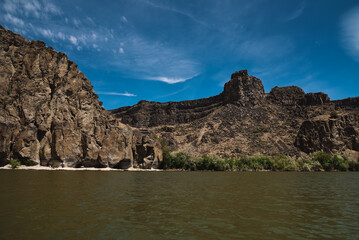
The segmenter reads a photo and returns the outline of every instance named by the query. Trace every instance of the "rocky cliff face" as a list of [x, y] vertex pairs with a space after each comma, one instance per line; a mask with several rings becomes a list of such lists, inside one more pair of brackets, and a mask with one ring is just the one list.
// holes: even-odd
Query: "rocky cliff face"
[[[321, 150], [329, 152], [358, 151], [359, 123], [358, 119], [359, 109], [359, 98], [352, 98], [341, 100], [331, 101], [327, 94], [321, 92], [317, 93], [306, 93], [300, 88], [295, 86], [285, 87], [275, 87], [266, 95], [262, 83], [258, 78], [248, 75], [247, 70], [232, 73], [230, 81], [225, 84], [223, 93], [209, 98], [190, 101], [161, 103], [142, 101], [132, 107], [123, 107], [110, 112], [123, 122], [138, 128], [146, 128], [161, 139], [174, 151], [184, 151], [194, 155], [209, 154], [218, 154], [223, 156], [248, 155], [257, 153], [266, 154], [282, 154], [298, 156]], [[333, 114], [338, 117], [333, 118]]]
[[223, 92], [213, 97], [189, 101], [163, 103], [142, 101], [133, 106], [124, 107], [108, 112], [101, 105], [88, 79], [77, 69], [77, 65], [68, 59], [66, 55], [55, 51], [40, 41], [29, 41], [18, 35], [0, 27], [0, 165], [7, 164], [10, 159], [14, 158], [28, 164], [77, 167], [81, 166], [127, 168], [133, 166], [147, 168], [155, 166], [163, 159], [158, 139], [174, 151], [184, 151], [193, 155], [212, 154], [227, 156], [262, 154], [281, 154], [301, 156], [316, 151], [338, 152], [349, 151], [359, 154], [359, 97], [333, 101], [324, 93], [305, 93], [300, 87], [276, 87], [266, 94], [260, 79], [250, 76], [246, 70], [233, 73], [230, 81], [225, 84]]
[[90, 82], [83, 73], [79, 71], [76, 64], [69, 60], [65, 54], [54, 51], [51, 47], [46, 47], [45, 43], [40, 41], [29, 41], [20, 36], [0, 27], [0, 165], [4, 165], [12, 158], [18, 159], [24, 163], [31, 163], [44, 165], [78, 167], [82, 166], [91, 167], [105, 167], [126, 168], [134, 166], [149, 167], [157, 165], [162, 158], [160, 147], [156, 141], [124, 124], [115, 119], [101, 106]]
[[233, 104], [250, 107], [263, 102], [265, 93], [264, 92], [264, 88], [261, 81], [253, 76], [249, 76], [247, 71], [244, 70], [233, 73], [230, 81], [225, 84], [224, 91], [220, 94], [209, 98], [205, 98], [196, 100], [176, 102], [169, 102], [165, 103], [142, 101], [132, 107], [123, 107], [110, 111], [113, 115], [123, 122], [135, 127], [144, 128], [157, 126], [167, 124], [165, 125], [188, 123], [200, 119], [212, 113], [221, 106], [228, 104]]

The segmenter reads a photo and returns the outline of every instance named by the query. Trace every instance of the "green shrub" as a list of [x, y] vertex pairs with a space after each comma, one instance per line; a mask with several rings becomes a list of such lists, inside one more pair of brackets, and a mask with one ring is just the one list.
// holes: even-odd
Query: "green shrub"
[[359, 171], [359, 161], [354, 159], [348, 159], [348, 170], [353, 171]]
[[335, 170], [346, 171], [349, 169], [349, 165], [347, 159], [344, 158], [337, 155], [334, 155], [331, 159], [332, 168], [337, 169]]
[[174, 156], [174, 160], [173, 163], [175, 167], [173, 168], [188, 170], [194, 170], [196, 169], [196, 165], [195, 164], [192, 160], [192, 157], [189, 155], [183, 152], [179, 152]]
[[285, 171], [293, 171], [298, 170], [297, 164], [296, 163], [293, 159], [286, 156], [277, 156], [279, 157], [274, 157], [274, 170]]
[[170, 151], [168, 147], [164, 146], [162, 149], [163, 153], [163, 160], [160, 164], [160, 168], [164, 169], [168, 169], [172, 167], [173, 161], [173, 156]]
[[231, 170], [235, 170], [236, 168], [236, 159], [232, 158], [227, 158], [223, 161], [225, 161], [225, 165], [227, 169]]
[[175, 153], [177, 154], [172, 154], [168, 148], [164, 146], [163, 151], [163, 160], [160, 165], [160, 168], [165, 169], [179, 169], [192, 170], [196, 170], [196, 166], [191, 156], [185, 153], [181, 152]]
[[20, 161], [16, 159], [12, 159], [11, 161], [10, 159], [10, 164], [11, 168], [15, 169], [16, 168], [20, 166], [21, 165]]
[[197, 164], [197, 169], [200, 170], [216, 170], [216, 165], [215, 160], [214, 158], [207, 155], [204, 155], [198, 159]]
[[298, 158], [296, 161], [297, 166], [298, 170], [303, 171], [312, 171], [312, 163], [313, 163], [310, 159], [306, 158]]
[[321, 151], [316, 153], [315, 153], [313, 157], [312, 158], [313, 161], [315, 161], [319, 162], [324, 170], [329, 171], [333, 169], [331, 158], [331, 157], [328, 153]]
[[219, 157], [204, 155], [198, 158], [195, 158], [184, 152], [171, 153], [168, 147], [163, 147], [163, 161], [161, 162], [159, 167], [163, 169], [170, 169], [199, 170], [211, 170], [215, 171], [238, 170], [260, 170], [283, 171], [319, 171], [323, 169], [327, 171], [337, 170], [344, 171], [350, 170], [351, 171], [359, 171], [359, 161], [352, 159], [345, 155], [331, 155], [322, 151], [312, 154], [310, 158], [299, 158], [297, 159], [283, 155], [266, 156], [256, 155], [251, 157], [231, 158], [227, 158], [223, 159]]

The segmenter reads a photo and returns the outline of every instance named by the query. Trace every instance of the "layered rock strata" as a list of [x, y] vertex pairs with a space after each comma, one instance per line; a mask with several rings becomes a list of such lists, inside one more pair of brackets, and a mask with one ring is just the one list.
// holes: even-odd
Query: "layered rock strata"
[[[359, 98], [352, 98], [341, 100], [331, 101], [327, 94], [321, 92], [315, 93], [306, 93], [300, 88], [295, 86], [285, 87], [275, 87], [269, 93], [265, 94], [261, 80], [249, 75], [246, 69], [232, 74], [230, 81], [225, 84], [223, 92], [218, 95], [208, 98], [189, 101], [160, 103], [156, 102], [141, 101], [132, 107], [124, 107], [110, 111], [113, 115], [123, 122], [138, 128], [145, 128], [155, 134], [174, 151], [185, 151], [194, 155], [209, 154], [218, 154], [223, 156], [262, 154], [282, 154], [299, 156], [322, 150], [329, 152], [358, 151], [359, 123], [358, 119], [359, 109]], [[337, 115], [336, 119], [331, 115]]]

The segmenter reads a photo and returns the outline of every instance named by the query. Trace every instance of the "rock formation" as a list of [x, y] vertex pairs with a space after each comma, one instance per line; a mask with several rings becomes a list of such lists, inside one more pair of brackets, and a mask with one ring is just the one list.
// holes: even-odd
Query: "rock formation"
[[348, 151], [355, 154], [359, 154], [359, 97], [333, 101], [324, 93], [305, 93], [299, 86], [276, 87], [266, 94], [260, 79], [250, 76], [246, 70], [233, 73], [230, 81], [225, 84], [223, 92], [213, 97], [189, 101], [161, 103], [141, 100], [138, 104], [108, 111], [103, 108], [88, 79], [77, 69], [77, 65], [68, 59], [66, 55], [55, 51], [40, 41], [29, 41], [20, 36], [0, 27], [0, 165], [5, 165], [12, 159], [18, 159], [23, 163], [51, 166], [90, 167], [112, 167], [119, 168], [140, 167], [145, 168], [156, 167], [162, 159], [161, 143], [168, 146], [174, 151], [184, 151], [193, 155], [212, 154], [227, 156], [251, 155], [258, 153], [267, 155], [280, 154], [299, 156], [322, 150], [333, 153]]
[[0, 165], [5, 165], [13, 158], [27, 164], [39, 164], [48, 166], [91, 167], [103, 167], [126, 168], [134, 166], [147, 167], [156, 166], [162, 158], [160, 146], [156, 141], [124, 124], [115, 119], [101, 106], [90, 82], [83, 73], [79, 71], [76, 64], [68, 59], [66, 55], [55, 51], [50, 47], [46, 47], [45, 43], [41, 41], [28, 41], [21, 36], [4, 29], [0, 26], [0, 157]]
[[[113, 115], [123, 122], [138, 128], [144, 128], [156, 135], [174, 151], [184, 151], [194, 155], [211, 154], [217, 154], [225, 156], [261, 154], [282, 154], [299, 156], [322, 150], [329, 152], [359, 151], [359, 98], [352, 98], [341, 100], [331, 101], [327, 94], [321, 92], [317, 93], [306, 93], [300, 88], [295, 86], [285, 87], [275, 87], [268, 94], [264, 93], [263, 85], [259, 79], [248, 75], [247, 70], [232, 73], [230, 81], [225, 84], [223, 93], [209, 98], [189, 101], [160, 103], [156, 102], [141, 101], [132, 107], [124, 107], [110, 111]], [[333, 112], [338, 118], [333, 118]]]

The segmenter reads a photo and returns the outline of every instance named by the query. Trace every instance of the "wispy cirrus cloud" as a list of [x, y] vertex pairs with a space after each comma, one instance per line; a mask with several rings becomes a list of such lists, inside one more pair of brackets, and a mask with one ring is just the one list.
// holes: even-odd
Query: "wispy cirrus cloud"
[[19, 14], [23, 16], [29, 17], [31, 16], [37, 18], [46, 18], [50, 15], [60, 15], [63, 13], [62, 10], [49, 0], [44, 0], [40, 1], [36, 0], [4, 0], [3, 4], [2, 4], [5, 11], [12, 14]]
[[170, 84], [184, 82], [198, 75], [201, 71], [200, 63], [188, 56], [185, 51], [168, 46], [165, 44], [155, 40], [155, 42], [140, 36], [135, 33], [130, 33], [124, 36], [118, 36], [121, 48], [116, 48], [112, 50], [114, 54], [113, 56], [114, 60], [110, 63], [120, 70], [125, 70], [127, 75], [129, 75], [138, 79], [158, 81]]
[[291, 21], [301, 16], [302, 15], [305, 8], [305, 3], [303, 2], [302, 1], [301, 5], [300, 5], [296, 8], [294, 12], [293, 12], [289, 15], [284, 18], [283, 20], [289, 22], [287, 21]]
[[193, 78], [198, 75], [193, 76], [188, 78], [179, 78], [163, 77], [150, 77], [146, 78], [146, 80], [159, 81], [164, 82], [170, 84], [174, 84], [184, 82]]
[[351, 55], [357, 61], [359, 61], [359, 6], [349, 11], [343, 18], [341, 26], [342, 28], [342, 39], [344, 46], [350, 56]]
[[108, 95], [121, 96], [132, 97], [136, 97], [137, 95], [130, 93], [124, 92], [126, 93], [110, 92], [97, 91], [96, 94], [103, 95]]
[[69, 15], [64, 16], [65, 21], [58, 21], [60, 16], [64, 15], [64, 11], [57, 5], [50, 0], [4, 0], [2, 3], [0, 0], [0, 20], [4, 21], [8, 26], [17, 32], [22, 34], [31, 39], [42, 39], [46, 41], [49, 40], [54, 43], [60, 44], [68, 49], [75, 49], [80, 50], [85, 48], [92, 50], [101, 51], [101, 45], [109, 39], [113, 39], [113, 30], [96, 25], [95, 21], [90, 16], [85, 16], [80, 19]]
[[6, 13], [8, 14], [4, 15], [4, 19], [8, 22], [9, 22], [18, 27], [23, 27], [25, 24], [23, 20], [17, 17], [10, 14], [10, 13]]
[[183, 88], [174, 92], [169, 93], [161, 96], [156, 97], [153, 99], [159, 99], [164, 98], [175, 95], [182, 92], [187, 89], [188, 89], [188, 86], [187, 86]]
[[146, 0], [144, 0], [140, 2], [142, 2], [149, 5], [149, 6], [160, 9], [165, 11], [169, 11], [174, 13], [182, 15], [203, 26], [208, 26], [205, 22], [200, 20], [193, 15], [185, 11], [180, 10], [171, 6], [163, 5], [158, 4], [152, 1]]

